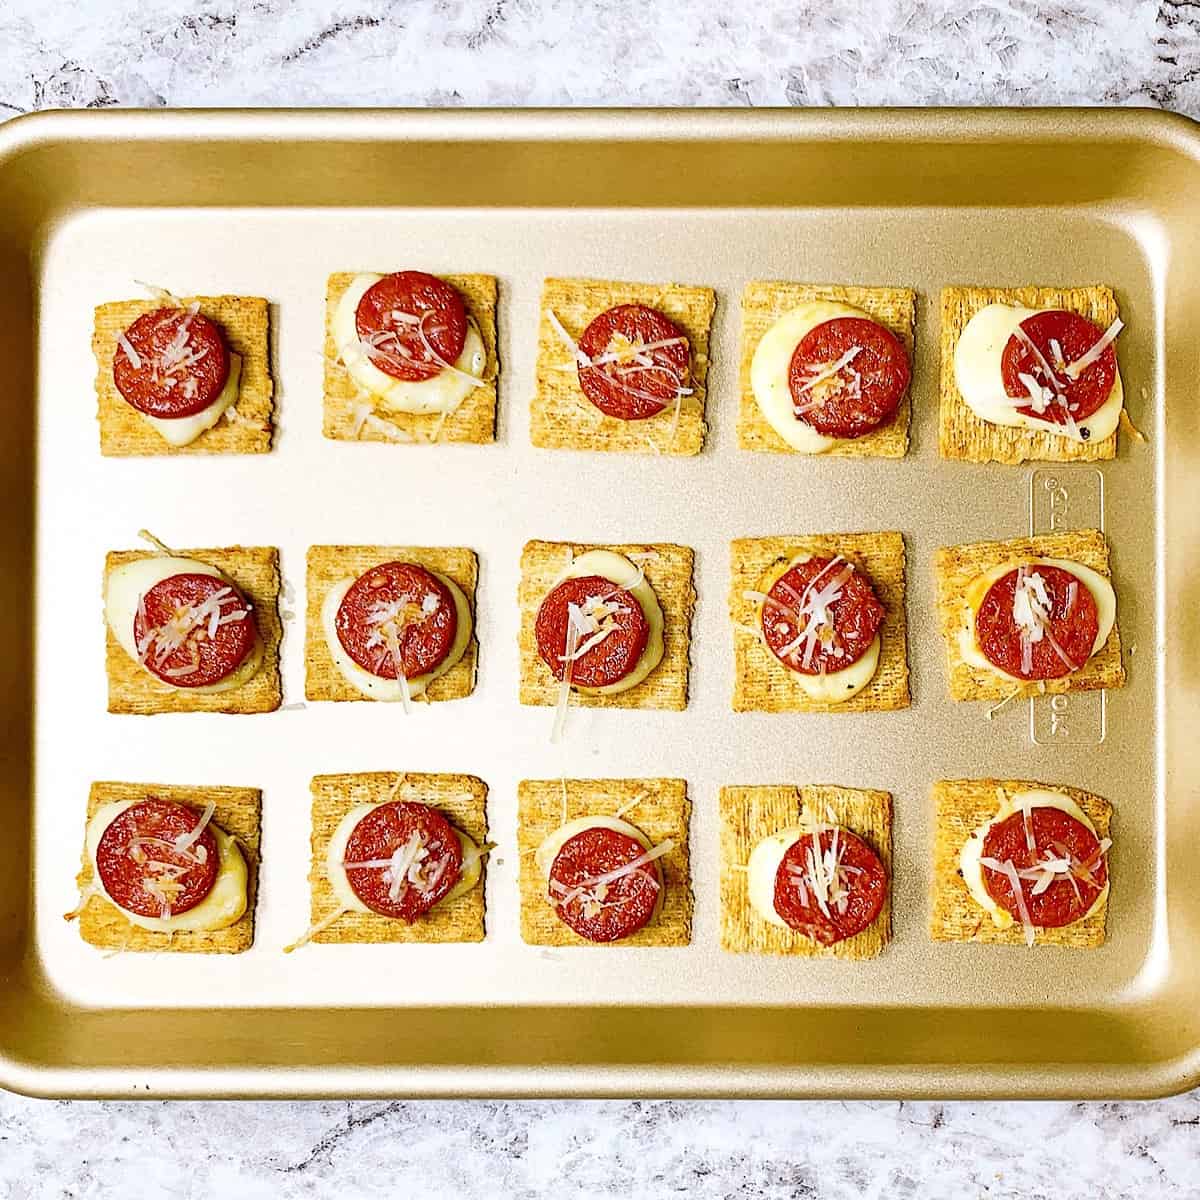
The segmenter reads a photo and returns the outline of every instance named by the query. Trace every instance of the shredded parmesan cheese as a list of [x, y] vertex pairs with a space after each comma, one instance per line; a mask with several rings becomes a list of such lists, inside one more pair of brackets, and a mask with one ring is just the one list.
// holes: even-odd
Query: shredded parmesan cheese
[[1114, 342], [1124, 326], [1122, 321], [1118, 316], [1112, 322], [1098, 341], [1077, 359], [1065, 366], [1065, 374], [1072, 380], [1077, 380], [1087, 368], [1100, 359], [1106, 348]]
[[349, 910], [340, 907], [310, 927], [299, 939], [283, 947], [283, 953], [289, 953], [311, 942], [313, 938], [330, 927]]
[[[603, 899], [603, 895], [596, 896], [597, 890], [637, 871], [667, 854], [674, 849], [674, 842], [669, 838], [655, 847], [642, 853], [628, 863], [600, 875], [588, 878], [569, 890], [565, 889], [559, 882], [551, 879], [551, 890], [556, 889], [565, 893], [560, 899], [550, 898], [550, 903], [558, 907], [568, 907], [574, 900], [590, 893], [596, 903]], [[652, 876], [648, 877], [657, 888], [659, 881]]]

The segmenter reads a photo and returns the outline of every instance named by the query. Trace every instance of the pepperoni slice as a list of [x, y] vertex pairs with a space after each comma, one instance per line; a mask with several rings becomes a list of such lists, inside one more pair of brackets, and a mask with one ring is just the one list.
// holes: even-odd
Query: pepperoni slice
[[[1108, 876], [1107, 861], [1093, 832], [1075, 817], [1054, 807], [1042, 806], [1029, 809], [1035, 849], [1029, 849], [1023, 813], [1019, 811], [990, 827], [984, 839], [982, 856], [1000, 862], [1010, 861], [1019, 872], [1049, 859], [1071, 858], [1073, 875], [1059, 873], [1044, 891], [1034, 894], [1036, 879], [1021, 880], [1021, 891], [1033, 925], [1042, 928], [1059, 927], [1073, 923], [1086, 915], [1106, 885]], [[985, 888], [995, 902], [1019, 921], [1020, 911], [1008, 874], [985, 865], [982, 869]]]
[[355, 663], [376, 677], [392, 680], [397, 679], [396, 654], [397, 648], [406, 680], [425, 675], [443, 663], [455, 642], [458, 622], [456, 603], [448, 587], [430, 571], [413, 563], [394, 561], [372, 568], [354, 581], [340, 604], [334, 623], [340, 644]]
[[911, 370], [905, 346], [890, 330], [868, 318], [838, 317], [815, 326], [798, 342], [789, 365], [788, 377], [795, 417], [828, 438], [853, 439], [871, 432], [893, 417], [910, 381]]
[[417, 382], [433, 378], [448, 364], [453, 365], [463, 351], [467, 329], [467, 314], [462, 296], [452, 285], [433, 275], [418, 271], [402, 271], [385, 276], [370, 287], [360, 299], [355, 316], [357, 335], [367, 347], [371, 362], [387, 375], [400, 380]]
[[[1091, 657], [1099, 629], [1098, 609], [1091, 591], [1074, 575], [1065, 569], [1041, 564], [1033, 564], [1007, 572], [990, 587], [975, 617], [975, 634], [977, 645], [988, 661], [1009, 675], [1026, 680], [1058, 679], [1077, 670]], [[1022, 573], [1041, 578], [1049, 604], [1040, 640], [1029, 639], [1027, 650], [1024, 635], [1014, 616], [1014, 599]]]
[[[425, 913], [450, 892], [462, 874], [462, 844], [450, 823], [436, 810], [422, 803], [394, 801], [377, 805], [356, 824], [347, 841], [343, 863], [350, 886], [361, 902], [378, 914], [411, 922]], [[396, 879], [395, 870], [406, 868], [402, 879]]]
[[[888, 873], [876, 852], [853, 832], [839, 827], [801, 836], [786, 852], [776, 872], [774, 902], [775, 911], [792, 928], [825, 947], [856, 935], [871, 925], [881, 910], [888, 888]], [[818, 844], [828, 866], [836, 832], [836, 866], [828, 890], [819, 900], [808, 857]]]
[[258, 635], [250, 604], [236, 587], [220, 577], [199, 573], [181, 573], [159, 581], [142, 596], [134, 622], [134, 635], [141, 663], [158, 678], [176, 688], [194, 688], [214, 685], [231, 676], [252, 652]]
[[549, 899], [560, 919], [578, 935], [592, 942], [606, 943], [628, 937], [646, 925], [653, 915], [663, 883], [657, 862], [651, 862], [607, 882], [593, 882], [599, 877], [633, 862], [645, 853], [645, 847], [634, 837], [610, 828], [593, 827], [582, 831], [566, 841], [553, 861], [549, 875]]
[[[570, 683], [583, 687], [605, 687], [619, 682], [633, 671], [645, 650], [649, 635], [649, 624], [636, 596], [602, 576], [592, 575], [562, 580], [544, 599], [536, 616], [535, 631], [539, 655], [557, 680], [562, 680], [568, 664], [564, 661], [572, 606], [579, 610], [587, 631], [577, 631], [575, 654], [570, 666]], [[578, 651], [607, 630], [605, 636], [579, 655]]]
[[162, 308], [144, 314], [123, 332], [126, 345], [119, 341], [113, 359], [113, 378], [118, 391], [131, 406], [149, 416], [161, 419], [176, 419], [194, 415], [209, 407], [225, 387], [230, 369], [229, 352], [220, 326], [194, 309]]
[[[689, 379], [690, 349], [684, 332], [660, 311], [642, 304], [625, 304], [606, 310], [591, 321], [579, 339], [579, 348], [592, 365], [577, 364], [578, 381], [586, 397], [605, 415], [625, 420], [642, 420], [656, 415], [675, 402]], [[634, 354], [632, 348], [654, 346]], [[603, 361], [611, 355], [621, 356], [610, 361]]]
[[188, 805], [152, 797], [127, 807], [105, 829], [97, 845], [94, 861], [105, 892], [121, 909], [152, 919], [181, 914], [199, 905], [212, 891], [220, 867], [216, 841], [209, 824], [185, 852], [175, 848], [178, 839], [191, 835], [203, 815]]
[[[1116, 380], [1117, 366], [1115, 353], [1111, 344], [1073, 380], [1066, 369], [1095, 345], [1105, 332], [1100, 326], [1078, 314], [1061, 309], [1036, 313], [1020, 322], [1020, 328], [1037, 348], [1037, 354], [1015, 334], [1008, 339], [1001, 356], [1001, 373], [1006, 394], [1013, 399], [1028, 399], [1031, 393], [1019, 375], [1028, 375], [1041, 387], [1048, 388], [1054, 397], [1040, 412], [1032, 405], [1016, 409], [1021, 414], [1054, 424], [1067, 424], [1069, 419], [1079, 423], [1091, 416], [1107, 401]], [[1086, 430], [1081, 428], [1080, 435], [1086, 439]]]
[[[789, 669], [807, 675], [825, 674], [850, 667], [866, 653], [877, 634], [886, 613], [866, 576], [843, 559], [817, 555], [790, 568], [771, 588], [760, 612], [764, 637], [773, 654]], [[816, 638], [800, 640], [811, 628]]]

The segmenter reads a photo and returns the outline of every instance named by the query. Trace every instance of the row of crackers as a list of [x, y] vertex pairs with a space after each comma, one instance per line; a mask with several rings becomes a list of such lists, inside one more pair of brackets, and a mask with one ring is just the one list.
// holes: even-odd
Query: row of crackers
[[[532, 444], [541, 448], [696, 455], [703, 449], [707, 433], [706, 388], [716, 294], [712, 288], [581, 279], [548, 279], [544, 283], [530, 428]], [[118, 334], [136, 318], [161, 306], [161, 299], [117, 301], [96, 307], [93, 346], [98, 366], [96, 381], [101, 451], [108, 456], [267, 453], [275, 435], [268, 299], [228, 295], [178, 298], [222, 326], [233, 351], [243, 360], [238, 396], [222, 420], [185, 446], [171, 446], [119, 395], [112, 376]], [[998, 303], [1072, 311], [1106, 326], [1118, 316], [1117, 300], [1109, 286], [949, 287], [942, 291], [939, 447], [943, 458], [977, 462], [1096, 461], [1115, 458], [1118, 434], [1084, 443], [1039, 430], [994, 425], [975, 414], [958, 391], [953, 365], [954, 348], [969, 319], [986, 305]], [[355, 275], [343, 271], [328, 277], [324, 342], [323, 431], [327, 438], [352, 441], [489, 443], [495, 440], [500, 364], [498, 358], [498, 286], [495, 276], [440, 275], [458, 290], [487, 350], [483, 379], [451, 414], [374, 412], [338, 357], [333, 334], [333, 314]], [[644, 304], [661, 311], [685, 332], [691, 348], [691, 387], [678, 409], [633, 423], [604, 414], [586, 400], [550, 314], [576, 339], [596, 315], [620, 304]], [[762, 415], [750, 384], [750, 365], [761, 337], [784, 314], [806, 301], [832, 301], [857, 306], [901, 338], [911, 359], [915, 337], [916, 294], [912, 289], [757, 281], [746, 284], [741, 300], [738, 442], [746, 450], [793, 452]], [[913, 405], [906, 394], [893, 419], [866, 436], [840, 442], [828, 452], [837, 455], [900, 458], [907, 453]]]
[[[892, 938], [893, 798], [889, 792], [830, 786], [780, 785], [723, 787], [720, 792], [720, 944], [727, 952], [866, 959], [879, 955]], [[519, 783], [517, 824], [521, 937], [536, 946], [592, 946], [556, 917], [532, 853], [566, 818], [627, 811], [652, 841], [674, 843], [661, 862], [666, 894], [661, 910], [651, 922], [620, 945], [678, 948], [691, 943], [693, 906], [689, 845], [691, 805], [684, 779], [527, 780]], [[311, 783], [310, 940], [319, 943], [471, 943], [485, 939], [486, 893], [481, 883], [411, 923], [368, 912], [344, 912], [328, 923], [339, 907], [324, 867], [330, 838], [344, 816], [355, 807], [400, 799], [429, 804], [480, 845], [488, 842], [487, 784], [470, 775], [375, 772], [316, 776]], [[826, 948], [797, 931], [766, 922], [749, 902], [745, 867], [754, 845], [809, 813], [853, 831], [875, 851], [889, 874], [888, 895], [875, 921], [860, 933]], [[106, 805], [153, 796], [198, 808], [213, 804], [213, 821], [237, 840], [250, 867], [246, 911], [237, 922], [220, 930], [160, 932], [136, 926], [93, 887], [92, 864], [86, 850], [78, 883], [85, 899], [77, 913], [82, 938], [92, 945], [108, 950], [242, 953], [253, 945], [260, 841], [261, 793], [258, 789], [98, 782], [89, 791], [88, 819]], [[1012, 792], [1044, 786], [1019, 780], [942, 780], [933, 785], [935, 828], [930, 934], [934, 941], [1022, 944], [1021, 927], [997, 928], [975, 904], [959, 872], [959, 854], [970, 833], [994, 813], [998, 787]], [[1037, 930], [1037, 943], [1091, 949], [1105, 941], [1108, 894], [1084, 919], [1070, 926]], [[1110, 833], [1112, 809], [1105, 799], [1076, 789], [1057, 787], [1083, 810], [1102, 838]]]
[[[888, 711], [910, 706], [906, 608], [906, 550], [901, 532], [739, 538], [731, 543], [730, 609], [735, 667], [733, 707], [736, 711]], [[879, 667], [868, 686], [850, 699], [833, 706], [810, 699], [763, 643], [755, 626], [753, 592], [778, 564], [802, 554], [839, 554], [866, 573], [884, 607]], [[518, 599], [520, 614], [520, 702], [531, 705], [555, 705], [561, 688], [539, 655], [534, 627], [539, 604], [571, 559], [592, 548], [637, 554], [664, 614], [664, 653], [662, 663], [633, 689], [615, 694], [574, 693], [573, 703], [588, 706], [682, 711], [688, 703], [692, 614], [696, 603], [693, 550], [672, 543], [602, 547], [533, 540], [523, 548]], [[957, 636], [963, 588], [981, 573], [1020, 557], [1068, 558], [1111, 578], [1108, 543], [1100, 531], [1085, 530], [944, 548], [936, 554], [939, 623], [947, 646], [951, 695], [958, 700], [1001, 699], [1016, 690], [1026, 694], [1111, 688], [1125, 683], [1119, 628], [1115, 623], [1105, 645], [1078, 670], [1060, 679], [1015, 685], [964, 660]], [[266, 547], [229, 547], [180, 551], [223, 571], [253, 603], [265, 649], [264, 664], [248, 682], [230, 692], [207, 692], [167, 687], [128, 656], [109, 627], [106, 656], [109, 712], [132, 714], [197, 711], [265, 714], [282, 704], [279, 654], [283, 628], [280, 612], [279, 550]], [[310, 546], [307, 557], [306, 698], [317, 702], [365, 699], [337, 670], [327, 647], [320, 616], [327, 592], [339, 581], [395, 559], [412, 562], [452, 579], [476, 613], [479, 578], [478, 557], [469, 547]], [[474, 635], [463, 657], [420, 698], [434, 702], [467, 698], [474, 690], [480, 649]], [[114, 551], [107, 555], [105, 572], [152, 555], [149, 551]]]

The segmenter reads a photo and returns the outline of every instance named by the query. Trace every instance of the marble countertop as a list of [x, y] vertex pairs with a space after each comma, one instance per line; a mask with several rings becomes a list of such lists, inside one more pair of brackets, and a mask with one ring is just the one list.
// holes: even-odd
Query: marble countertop
[[[46, 107], [285, 105], [551, 105], [1100, 104], [1160, 106], [1200, 117], [1200, 0], [997, 0], [971, 4], [940, 0], [757, 0], [752, 4], [638, 0], [446, 0], [336, 4], [326, 0], [109, 0], [105, 4], [47, 5], [44, 0], [8, 0], [0, 11], [0, 116]], [[98, 1103], [33, 1101], [0, 1093], [0, 1197], [281, 1197], [407, 1195], [437, 1198], [639, 1195], [824, 1200], [861, 1196], [943, 1198], [1200, 1197], [1200, 1093], [1153, 1103], [658, 1103], [380, 1102]]]

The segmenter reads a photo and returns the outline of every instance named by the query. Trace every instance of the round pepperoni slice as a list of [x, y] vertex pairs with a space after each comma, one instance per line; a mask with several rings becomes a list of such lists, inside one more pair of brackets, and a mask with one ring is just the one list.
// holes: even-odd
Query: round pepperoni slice
[[1001, 360], [1002, 379], [1006, 394], [1012, 399], [1031, 399], [1030, 389], [1020, 376], [1027, 376], [1050, 394], [1040, 406], [1029, 405], [1016, 409], [1021, 414], [1055, 424], [1081, 423], [1096, 412], [1107, 400], [1115, 384], [1117, 369], [1115, 353], [1111, 345], [1106, 346], [1099, 356], [1073, 378], [1070, 366], [1090, 350], [1105, 335], [1100, 326], [1078, 314], [1061, 310], [1034, 313], [1019, 324], [1028, 341], [1012, 334], [1003, 349]]
[[378, 804], [357, 823], [347, 841], [343, 863], [350, 886], [361, 902], [378, 914], [411, 922], [425, 913], [450, 892], [460, 878], [462, 867], [462, 845], [452, 826], [438, 811], [421, 803], [395, 801]]
[[[1092, 592], [1070, 571], [1038, 563], [1011, 570], [990, 586], [975, 618], [975, 642], [988, 661], [1007, 674], [1025, 680], [1057, 679], [1078, 670], [1091, 657], [1099, 629], [1099, 614]], [[1026, 594], [1019, 610], [1029, 607], [1041, 627], [1035, 632], [1027, 631], [1016, 619], [1013, 607], [1019, 585]]]
[[609, 686], [625, 678], [636, 667], [648, 643], [649, 624], [639, 602], [633, 594], [601, 576], [592, 575], [562, 580], [544, 599], [536, 616], [535, 633], [539, 655], [557, 680], [563, 680], [568, 664], [565, 659], [573, 610], [578, 613], [574, 644], [574, 655], [570, 663], [570, 682], [577, 686], [593, 688]]
[[582, 831], [566, 841], [553, 861], [549, 875], [549, 899], [560, 919], [578, 935], [592, 942], [612, 942], [629, 936], [646, 925], [654, 913], [663, 883], [657, 862], [650, 862], [611, 879], [602, 878], [627, 866], [646, 853], [645, 847], [634, 837], [610, 828], [594, 827]]
[[[801, 836], [786, 852], [775, 874], [774, 909], [789, 926], [822, 945], [827, 946], [854, 936], [870, 926], [881, 910], [888, 888], [888, 874], [880, 858], [871, 847], [854, 833], [839, 827]], [[823, 861], [816, 872], [814, 858], [818, 846]]]
[[142, 315], [121, 335], [113, 359], [113, 381], [124, 399], [138, 411], [157, 419], [177, 419], [194, 415], [209, 407], [225, 387], [230, 369], [229, 353], [222, 330], [217, 324], [193, 308], [161, 308]]
[[125, 809], [105, 829], [95, 849], [96, 870], [106, 893], [120, 908], [144, 917], [161, 918], [184, 913], [200, 904], [212, 891], [220, 867], [216, 840], [208, 825], [185, 850], [175, 849], [180, 840], [190, 838], [203, 816], [188, 805], [151, 797]]
[[[984, 839], [982, 857], [998, 863], [1010, 862], [1019, 874], [1020, 890], [1032, 925], [1045, 929], [1069, 925], [1085, 916], [1106, 886], [1108, 875], [1107, 861], [1096, 837], [1088, 827], [1072, 815], [1054, 807], [1044, 806], [1029, 809], [1034, 848], [1030, 849], [1024, 813], [1019, 811], [990, 827]], [[986, 890], [997, 904], [1020, 921], [1020, 907], [1008, 873], [983, 864], [983, 877]], [[1038, 864], [1048, 862], [1055, 866], [1051, 883], [1040, 892]]]
[[594, 318], [580, 337], [579, 348], [589, 361], [576, 364], [580, 387], [591, 402], [606, 415], [625, 420], [640, 420], [655, 416], [677, 400], [689, 379], [690, 350], [685, 333], [660, 311], [644, 305], [628, 304], [611, 308]]
[[814, 326], [799, 342], [790, 361], [788, 377], [795, 417], [828, 438], [853, 439], [871, 432], [893, 417], [910, 381], [911, 369], [904, 345], [891, 331], [869, 318], [839, 317]]
[[849, 668], [866, 653], [878, 632], [886, 613], [865, 576], [843, 559], [817, 555], [791, 567], [770, 589], [760, 611], [764, 639], [774, 655], [789, 669], [805, 675], [820, 675]]
[[458, 622], [456, 603], [448, 587], [431, 572], [415, 564], [396, 561], [376, 566], [354, 581], [340, 604], [334, 624], [341, 646], [360, 667], [379, 678], [396, 680], [398, 653], [406, 680], [430, 673], [445, 660], [454, 644]]
[[159, 581], [142, 596], [134, 622], [134, 635], [141, 663], [158, 678], [178, 689], [216, 685], [234, 673], [252, 652], [258, 635], [250, 604], [237, 588], [221, 577], [198, 573], [181, 573]]
[[463, 351], [467, 329], [467, 314], [462, 296], [452, 285], [433, 275], [418, 271], [402, 271], [385, 276], [370, 287], [360, 299], [355, 316], [357, 335], [367, 349], [371, 362], [387, 375], [400, 380], [417, 382], [434, 378], [447, 365], [453, 365]]

